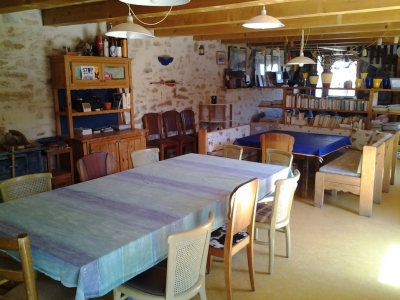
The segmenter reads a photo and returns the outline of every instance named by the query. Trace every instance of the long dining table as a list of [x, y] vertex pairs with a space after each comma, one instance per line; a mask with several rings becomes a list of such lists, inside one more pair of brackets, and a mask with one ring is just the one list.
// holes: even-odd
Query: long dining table
[[206, 220], [211, 209], [215, 213], [214, 229], [226, 222], [228, 209], [229, 196], [235, 187], [254, 177], [260, 178], [259, 199], [273, 191], [275, 180], [288, 177], [289, 169], [285, 167], [197, 154], [188, 154], [93, 180], [0, 204], [0, 236], [15, 236], [23, 232], [28, 233], [30, 238], [34, 268], [69, 287], [76, 287], [76, 300], [81, 300], [102, 296], [121, 284], [167, 257], [168, 249], [167, 238], [169, 234], [193, 228]]
[[[324, 157], [329, 154], [347, 146], [351, 145], [351, 139], [347, 136], [320, 134], [305, 132], [301, 132], [278, 130], [273, 130], [269, 132], [274, 132], [288, 134], [295, 138], [292, 154], [299, 156], [303, 159], [302, 182], [302, 197], [307, 198], [308, 191], [309, 169], [309, 157], [317, 158], [320, 163], [322, 163]], [[233, 144], [250, 148], [261, 149], [260, 135], [266, 132], [263, 132], [241, 138], [235, 140]]]

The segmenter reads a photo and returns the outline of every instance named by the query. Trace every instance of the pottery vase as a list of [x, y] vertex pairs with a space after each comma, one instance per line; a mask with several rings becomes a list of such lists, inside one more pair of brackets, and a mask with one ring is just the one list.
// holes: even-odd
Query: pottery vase
[[323, 83], [323, 88], [329, 88], [332, 80], [333, 74], [330, 70], [324, 70], [321, 75], [322, 85]]

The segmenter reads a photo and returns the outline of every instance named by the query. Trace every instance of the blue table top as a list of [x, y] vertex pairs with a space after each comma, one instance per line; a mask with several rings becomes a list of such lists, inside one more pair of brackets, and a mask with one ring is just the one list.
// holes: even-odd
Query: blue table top
[[[288, 134], [294, 137], [295, 140], [292, 153], [302, 155], [311, 156], [315, 156], [321, 158], [326, 155], [341, 148], [346, 146], [351, 145], [351, 141], [349, 137], [345, 136], [330, 135], [310, 133], [287, 131], [275, 130], [270, 132], [276, 132]], [[251, 135], [246, 137], [240, 138], [235, 140], [234, 144], [237, 145], [256, 148], [261, 148], [260, 135], [264, 133], [257, 133], [259, 134]]]
[[188, 154], [181, 156], [74, 185], [0, 204], [0, 236], [15, 236], [20, 233], [25, 232], [29, 234], [31, 245], [34, 268], [61, 282], [67, 287], [77, 287], [76, 300], [101, 296], [165, 258], [168, 252], [167, 235], [193, 228], [206, 220], [211, 209], [215, 213], [214, 229], [226, 222], [227, 216], [229, 195], [236, 186], [256, 176], [260, 179], [259, 199], [274, 190], [274, 181], [288, 177], [288, 168], [283, 167], [198, 154]]

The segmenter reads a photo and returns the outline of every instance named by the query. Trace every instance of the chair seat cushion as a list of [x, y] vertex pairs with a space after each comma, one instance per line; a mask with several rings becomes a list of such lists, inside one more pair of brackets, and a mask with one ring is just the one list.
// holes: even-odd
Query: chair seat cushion
[[256, 213], [255, 222], [262, 223], [268, 223], [272, 212], [272, 205], [268, 204], [271, 202], [266, 202], [268, 203], [258, 203], [257, 206]]
[[157, 265], [136, 276], [130, 280], [124, 283], [124, 284], [142, 292], [158, 296], [165, 296], [166, 284], [167, 269], [163, 267]]
[[[223, 225], [216, 230], [211, 233], [211, 235], [210, 246], [216, 248], [224, 248], [226, 233], [227, 226]], [[240, 243], [238, 242], [242, 241], [244, 237], [248, 236], [248, 233], [244, 231], [243, 231], [236, 233], [233, 238], [233, 244]]]
[[329, 173], [347, 176], [356, 177], [360, 177], [361, 175], [359, 171], [360, 164], [362, 153], [362, 151], [348, 149], [343, 155], [335, 159], [329, 163], [320, 168], [319, 172]]

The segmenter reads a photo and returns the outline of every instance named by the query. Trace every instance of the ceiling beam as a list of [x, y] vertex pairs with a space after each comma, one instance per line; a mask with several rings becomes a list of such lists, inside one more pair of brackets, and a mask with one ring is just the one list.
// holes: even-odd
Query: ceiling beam
[[48, 9], [56, 7], [62, 7], [79, 4], [84, 4], [94, 2], [104, 2], [107, 0], [1, 0], [0, 5], [0, 14], [10, 13], [23, 11], [27, 10], [38, 9]]

